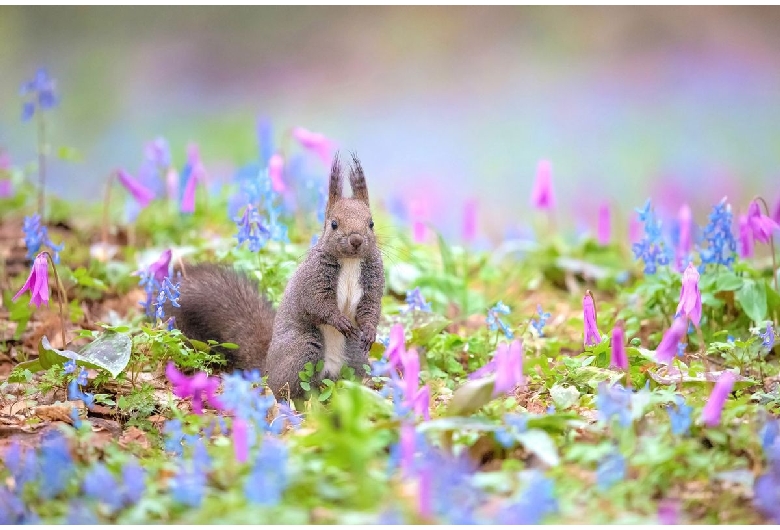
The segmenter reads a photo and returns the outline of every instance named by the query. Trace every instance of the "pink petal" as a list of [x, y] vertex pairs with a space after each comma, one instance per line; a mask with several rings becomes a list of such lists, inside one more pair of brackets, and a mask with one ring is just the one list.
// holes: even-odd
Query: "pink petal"
[[270, 159], [268, 163], [268, 169], [273, 191], [277, 193], [283, 193], [286, 188], [285, 184], [282, 178], [284, 161], [280, 155], [274, 154]]
[[465, 242], [473, 242], [476, 237], [477, 213], [477, 200], [473, 199], [467, 201], [464, 207], [463, 226], [463, 233], [462, 237]]
[[197, 182], [198, 178], [193, 170], [187, 181], [181, 203], [180, 211], [183, 213], [193, 213], [195, 209], [195, 199]]
[[233, 438], [235, 457], [238, 462], [243, 463], [247, 461], [248, 457], [248, 426], [245, 420], [238, 418], [234, 418], [233, 427]]
[[706, 404], [702, 411], [702, 420], [704, 424], [710, 427], [716, 427], [720, 422], [722, 411], [726, 401], [733, 388], [736, 378], [734, 373], [729, 371], [724, 371], [718, 379]]
[[620, 369], [624, 370], [628, 369], [628, 364], [627, 355], [625, 347], [624, 329], [618, 325], [613, 329], [611, 346], [612, 346], [611, 366]]
[[539, 209], [552, 209], [555, 203], [552, 185], [551, 164], [549, 160], [539, 160], [537, 167], [536, 178], [532, 194], [532, 205]]
[[609, 245], [611, 238], [611, 229], [610, 210], [609, 205], [605, 204], [599, 208], [598, 216], [597, 235], [598, 243], [603, 246]]
[[154, 193], [131, 176], [125, 171], [120, 169], [117, 173], [117, 178], [122, 185], [134, 198], [141, 208], [145, 208], [151, 201], [154, 197]]

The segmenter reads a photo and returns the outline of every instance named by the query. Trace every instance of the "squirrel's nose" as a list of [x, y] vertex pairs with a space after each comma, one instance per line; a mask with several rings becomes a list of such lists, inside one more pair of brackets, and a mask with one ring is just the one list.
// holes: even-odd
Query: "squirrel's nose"
[[360, 247], [363, 242], [363, 238], [361, 235], [357, 234], [351, 234], [348, 239], [350, 245], [356, 250]]

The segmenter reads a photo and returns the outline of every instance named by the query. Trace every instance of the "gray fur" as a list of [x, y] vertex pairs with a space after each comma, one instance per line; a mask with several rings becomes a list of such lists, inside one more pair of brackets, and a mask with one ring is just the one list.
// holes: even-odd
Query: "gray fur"
[[[363, 365], [368, 363], [368, 351], [375, 340], [384, 288], [384, 267], [373, 229], [367, 189], [362, 168], [354, 155], [350, 175], [353, 197], [343, 198], [343, 177], [337, 154], [331, 170], [326, 216], [321, 237], [292, 276], [285, 290], [275, 318], [270, 303], [260, 296], [255, 285], [248, 279], [224, 267], [203, 264], [188, 268], [186, 277], [181, 282], [180, 309], [175, 311], [176, 323], [186, 336], [204, 341], [210, 338], [238, 344], [239, 350], [226, 352], [235, 368], [260, 368], [277, 399], [289, 399], [303, 396], [299, 375], [308, 361], [315, 365], [324, 358], [324, 330], [332, 335], [337, 330], [343, 337], [343, 364], [353, 368], [358, 376], [366, 376]], [[359, 259], [359, 287], [362, 292], [351, 318], [339, 308], [337, 299], [342, 263], [357, 263]], [[314, 385], [325, 377], [335, 380], [340, 375], [326, 370], [314, 376]], [[337, 229], [331, 228], [335, 220]]]

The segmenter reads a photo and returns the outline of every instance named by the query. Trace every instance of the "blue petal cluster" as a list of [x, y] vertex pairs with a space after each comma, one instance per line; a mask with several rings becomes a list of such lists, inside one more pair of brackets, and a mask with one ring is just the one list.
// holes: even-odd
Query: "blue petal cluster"
[[52, 252], [52, 259], [55, 264], [60, 263], [60, 258], [59, 253], [64, 249], [64, 243], [56, 245], [49, 239], [47, 227], [41, 224], [41, 219], [40, 214], [36, 213], [29, 217], [25, 216], [22, 229], [24, 233], [24, 238], [25, 244], [28, 250], [26, 258], [32, 259], [37, 255], [43, 246], [47, 246]]
[[703, 232], [703, 238], [706, 243], [706, 248], [699, 248], [700, 257], [702, 263], [699, 268], [699, 272], [703, 273], [707, 265], [722, 265], [732, 269], [736, 256], [737, 243], [733, 233], [733, 217], [730, 205], [725, 197], [714, 208], [709, 217], [709, 221]]
[[506, 315], [510, 313], [510, 309], [500, 300], [496, 305], [489, 309], [488, 312], [486, 321], [490, 330], [495, 331], [500, 328], [506, 338], [511, 340], [514, 336], [514, 334], [500, 318], [499, 315], [504, 314]]
[[637, 210], [639, 221], [644, 224], [644, 238], [631, 246], [636, 259], [643, 261], [645, 265], [644, 274], [655, 274], [659, 266], [666, 266], [673, 260], [673, 252], [670, 246], [665, 242], [662, 231], [662, 225], [661, 221], [657, 219], [654, 211], [651, 207], [651, 202], [649, 198], [643, 208]]

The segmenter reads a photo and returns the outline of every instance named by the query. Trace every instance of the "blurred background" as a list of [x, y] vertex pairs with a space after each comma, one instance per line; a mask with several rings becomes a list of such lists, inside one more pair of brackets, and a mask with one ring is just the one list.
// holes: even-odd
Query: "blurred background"
[[[179, 168], [184, 161], [187, 143], [196, 142], [213, 179], [230, 179], [238, 167], [257, 159], [257, 117], [269, 118], [278, 146], [290, 128], [298, 125], [333, 138], [342, 150], [356, 150], [363, 162], [374, 199], [390, 204], [426, 197], [430, 220], [446, 232], [457, 231], [463, 203], [473, 197], [479, 201], [479, 232], [498, 238], [531, 219], [530, 196], [538, 159], [551, 160], [559, 218], [575, 228], [595, 227], [598, 206], [607, 200], [625, 216], [651, 196], [663, 215], [675, 215], [684, 199], [693, 204], [697, 222], [704, 225], [708, 208], [724, 195], [742, 212], [753, 194], [764, 194], [773, 206], [780, 194], [780, 9], [772, 7], [149, 7], [0, 7], [0, 148], [7, 149], [14, 164], [35, 160], [35, 123], [22, 123], [19, 87], [43, 65], [57, 81], [61, 104], [48, 114], [51, 145], [74, 148], [80, 160], [52, 162], [49, 188], [60, 196], [87, 199], [97, 196], [92, 187], [118, 166], [135, 172], [142, 162], [144, 145], [158, 136], [167, 137]], [[324, 177], [327, 169], [314, 157], [307, 163]]]

